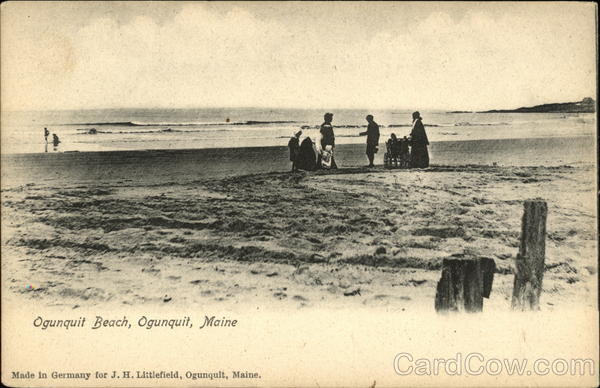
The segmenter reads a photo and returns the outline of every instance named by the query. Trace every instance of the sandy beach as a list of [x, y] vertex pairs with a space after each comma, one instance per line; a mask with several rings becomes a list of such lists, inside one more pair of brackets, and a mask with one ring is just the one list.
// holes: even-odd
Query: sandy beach
[[[393, 310], [432, 309], [442, 258], [456, 256], [493, 258], [498, 266], [491, 298], [485, 302], [485, 309], [509, 310], [512, 287], [514, 258], [518, 249], [523, 200], [542, 196], [549, 204], [546, 269], [541, 309], [596, 308], [596, 287], [595, 171], [593, 161], [593, 139], [525, 139], [509, 143], [482, 141], [478, 148], [468, 144], [433, 144], [434, 166], [424, 170], [364, 169], [363, 146], [338, 147], [341, 170], [289, 173], [285, 148], [254, 148], [227, 150], [38, 154], [3, 157], [2, 224], [2, 291], [6, 298], [49, 306], [76, 307], [137, 305], [172, 306], [207, 305], [303, 308], [308, 307], [382, 307]], [[544, 164], [526, 155], [548, 159]], [[508, 158], [501, 158], [511, 149], [514, 157]], [[561, 147], [565, 141], [579, 146]], [[460, 155], [469, 163], [457, 163]], [[497, 164], [481, 164], [484, 158]], [[519, 146], [530, 153], [519, 153]]]

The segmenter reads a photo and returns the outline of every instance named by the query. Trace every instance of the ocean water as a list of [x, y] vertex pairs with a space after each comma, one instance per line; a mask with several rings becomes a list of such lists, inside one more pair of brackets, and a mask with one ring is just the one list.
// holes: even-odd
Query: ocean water
[[[298, 130], [303, 129], [303, 137], [317, 138], [319, 125], [323, 122], [324, 110], [289, 109], [229, 108], [199, 109], [118, 109], [18, 112], [2, 112], [1, 123], [2, 154], [90, 151], [225, 148], [272, 146], [285, 146], [290, 136]], [[439, 111], [421, 111], [430, 142], [496, 139], [514, 139], [595, 136], [595, 114], [527, 113], [454, 113]], [[393, 133], [401, 137], [410, 133], [412, 110], [375, 110], [333, 110], [336, 144], [351, 144], [364, 143], [365, 139], [357, 134], [366, 127], [365, 115], [372, 114], [381, 127], [381, 144]], [[48, 145], [44, 140], [43, 127], [58, 135], [61, 141], [58, 147], [53, 147], [50, 136]]]

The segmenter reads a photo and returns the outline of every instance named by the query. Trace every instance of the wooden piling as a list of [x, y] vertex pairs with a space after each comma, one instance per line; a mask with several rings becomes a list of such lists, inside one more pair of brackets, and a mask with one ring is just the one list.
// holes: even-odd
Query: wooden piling
[[436, 311], [441, 312], [453, 311], [460, 312], [480, 312], [483, 308], [483, 298], [489, 298], [492, 286], [495, 267], [495, 263], [493, 259], [487, 258], [472, 258], [452, 257], [443, 260], [441, 277], [437, 285], [437, 289], [435, 301], [435, 307]]
[[516, 266], [514, 284], [512, 299], [512, 308], [516, 310], [526, 311], [527, 310], [539, 310], [539, 301], [542, 289], [542, 284], [545, 266], [545, 250], [547, 207], [547, 203], [542, 200], [527, 200], [524, 204], [524, 212], [522, 220], [522, 227], [520, 244], [520, 248], [516, 258]]

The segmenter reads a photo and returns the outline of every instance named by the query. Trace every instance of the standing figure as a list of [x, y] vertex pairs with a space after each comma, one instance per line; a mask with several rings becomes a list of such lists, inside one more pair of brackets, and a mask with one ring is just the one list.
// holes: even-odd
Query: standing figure
[[412, 114], [413, 122], [412, 130], [410, 136], [411, 148], [411, 167], [420, 168], [427, 168], [429, 165], [428, 147], [429, 143], [424, 127], [420, 113], [417, 111]]
[[409, 141], [408, 139], [405, 135], [399, 142], [399, 151], [400, 167], [406, 167], [406, 168], [410, 166], [410, 156]]
[[374, 155], [378, 152], [379, 136], [380, 138], [379, 126], [374, 120], [373, 115], [367, 115], [366, 119], [368, 123], [367, 132], [362, 132], [358, 135], [362, 136], [367, 135], [366, 150], [366, 154], [368, 158], [369, 162], [368, 167], [374, 167]]
[[48, 137], [50, 133], [47, 128], [44, 128], [44, 134], [45, 142], [47, 145], [48, 141]]
[[330, 159], [331, 157], [330, 168], [333, 169], [337, 168], [334, 157], [335, 137], [332, 124], [331, 123], [333, 119], [333, 113], [325, 113], [324, 118], [324, 122], [321, 126], [320, 131], [320, 149], [321, 153], [326, 152], [330, 152]]
[[302, 133], [302, 131], [297, 131], [290, 139], [288, 143], [288, 145], [290, 153], [290, 160], [292, 163], [292, 172], [294, 172], [298, 170], [297, 163], [298, 156], [300, 149], [300, 144], [299, 139]]
[[393, 133], [392, 133], [386, 143], [386, 153], [384, 156], [384, 163], [386, 167], [398, 167], [399, 147], [397, 136]]

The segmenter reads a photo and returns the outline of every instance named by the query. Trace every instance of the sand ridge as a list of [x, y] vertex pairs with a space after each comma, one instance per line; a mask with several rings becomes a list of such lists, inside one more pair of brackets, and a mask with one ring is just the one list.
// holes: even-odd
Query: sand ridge
[[541, 196], [549, 202], [546, 272], [542, 307], [550, 310], [571, 305], [594, 306], [596, 262], [595, 193], [589, 190], [595, 177], [593, 166], [516, 167], [466, 166], [434, 166], [425, 170], [395, 170], [354, 168], [306, 173], [275, 172], [207, 179], [168, 185], [116, 181], [84, 183], [75, 185], [33, 184], [2, 190], [2, 213], [3, 292], [48, 306], [157, 305], [181, 305], [218, 303], [224, 306], [251, 305], [261, 308], [282, 305], [290, 308], [372, 306], [398, 310], [432, 306], [442, 258], [453, 255], [494, 258], [498, 268], [490, 303], [500, 309], [509, 309], [512, 286], [512, 266], [518, 247], [523, 200]]

